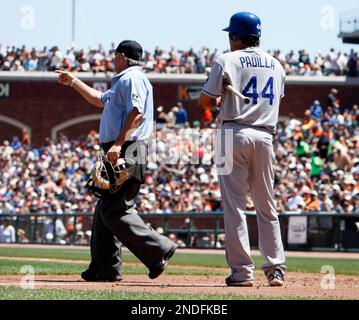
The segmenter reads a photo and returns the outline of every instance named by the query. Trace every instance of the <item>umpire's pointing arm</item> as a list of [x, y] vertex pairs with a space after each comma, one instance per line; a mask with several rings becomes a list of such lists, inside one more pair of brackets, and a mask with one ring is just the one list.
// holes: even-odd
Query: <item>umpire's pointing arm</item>
[[64, 85], [73, 87], [78, 93], [90, 103], [101, 109], [103, 109], [103, 103], [101, 99], [101, 94], [103, 93], [89, 86], [79, 79], [77, 78], [67, 71], [55, 70], [55, 71], [59, 76], [58, 81], [59, 83]]

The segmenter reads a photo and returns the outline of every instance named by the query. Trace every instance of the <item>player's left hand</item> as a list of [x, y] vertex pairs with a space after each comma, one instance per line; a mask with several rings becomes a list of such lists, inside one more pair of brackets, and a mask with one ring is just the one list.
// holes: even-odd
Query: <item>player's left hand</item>
[[107, 153], [106, 155], [107, 161], [112, 162], [110, 163], [115, 164], [119, 158], [120, 157], [121, 147], [122, 146], [114, 145], [113, 145]]

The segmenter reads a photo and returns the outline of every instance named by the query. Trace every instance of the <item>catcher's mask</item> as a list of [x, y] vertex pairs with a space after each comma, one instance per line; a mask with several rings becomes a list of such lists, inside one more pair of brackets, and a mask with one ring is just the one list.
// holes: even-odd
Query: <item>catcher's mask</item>
[[133, 176], [135, 171], [135, 161], [130, 158], [119, 158], [115, 164], [108, 162], [104, 154], [100, 154], [96, 162], [92, 172], [91, 177], [87, 183], [87, 186], [90, 192], [97, 197], [101, 198], [105, 195], [109, 193], [111, 194], [115, 193], [120, 189], [124, 182]]

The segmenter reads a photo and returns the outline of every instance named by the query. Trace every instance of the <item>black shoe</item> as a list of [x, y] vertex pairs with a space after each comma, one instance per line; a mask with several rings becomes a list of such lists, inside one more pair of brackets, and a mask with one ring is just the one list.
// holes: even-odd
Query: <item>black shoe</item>
[[87, 270], [81, 273], [81, 275], [82, 279], [88, 282], [110, 282], [121, 281], [122, 279], [123, 278], [119, 275], [113, 276], [104, 276], [96, 274], [92, 271], [88, 269]]
[[177, 246], [173, 246], [162, 258], [161, 260], [157, 262], [152, 266], [150, 267], [150, 271], [148, 275], [150, 279], [154, 279], [161, 275], [167, 266], [170, 258], [172, 257], [175, 252], [177, 248]]

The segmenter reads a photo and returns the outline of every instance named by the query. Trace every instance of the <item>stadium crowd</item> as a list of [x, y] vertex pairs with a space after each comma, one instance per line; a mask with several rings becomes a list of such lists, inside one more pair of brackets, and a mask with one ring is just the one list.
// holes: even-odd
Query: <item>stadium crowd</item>
[[[2, 46], [0, 43], [0, 71], [52, 71], [56, 69], [66, 70], [74, 72], [99, 72], [112, 73], [114, 70], [113, 59], [114, 45], [113, 43], [108, 51], [101, 45], [97, 47], [92, 47], [87, 50], [74, 48], [73, 44], [67, 48], [66, 51], [62, 51], [56, 46], [49, 48], [45, 47], [39, 50], [35, 48], [29, 49], [24, 46], [18, 48], [14, 46]], [[352, 77], [358, 77], [358, 53], [352, 50], [348, 53], [341, 52], [331, 48], [328, 53], [317, 52], [312, 56], [305, 50], [300, 50], [296, 53], [293, 49], [286, 55], [279, 50], [267, 51], [280, 61], [285, 69], [288, 75], [313, 76], [335, 76], [344, 75]], [[203, 74], [206, 68], [211, 66], [215, 58], [220, 52], [216, 49], [212, 51], [208, 48], [204, 47], [197, 51], [193, 49], [185, 50], [177, 50], [174, 46], [169, 50], [164, 50], [157, 47], [153, 52], [145, 51], [144, 56], [144, 67], [147, 72], [180, 74], [185, 73], [192, 73]]]
[[[275, 175], [275, 196], [278, 212], [313, 212], [359, 213], [359, 135], [358, 128], [359, 110], [357, 105], [347, 108], [337, 99], [338, 91], [333, 88], [325, 102], [315, 100], [300, 120], [292, 116], [287, 121], [279, 124], [277, 133], [274, 139], [274, 145], [277, 161]], [[29, 145], [27, 139], [15, 137], [10, 141], [4, 141], [0, 146], [0, 213], [93, 213], [96, 200], [88, 193], [85, 184], [91, 173], [97, 154], [100, 150], [97, 132], [93, 131], [86, 136], [71, 140], [62, 134], [56, 141], [47, 140], [45, 144], [39, 147]], [[141, 189], [137, 202], [137, 211], [145, 213], [206, 212], [222, 210], [220, 191], [215, 169], [213, 144], [217, 122], [205, 123], [198, 121], [188, 124], [186, 108], [180, 103], [169, 112], [164, 112], [163, 107], [157, 107], [157, 127], [154, 138], [149, 144], [147, 182]], [[44, 236], [51, 240], [51, 230], [56, 229], [58, 234], [69, 237], [73, 232], [73, 221], [69, 220], [64, 224], [59, 218], [56, 222], [51, 219], [46, 221], [47, 228]], [[90, 237], [89, 225], [84, 218], [77, 221], [76, 227], [83, 242]], [[253, 203], [249, 194], [247, 204], [247, 211], [254, 211]], [[9, 227], [8, 222], [4, 221], [2, 229]]]

